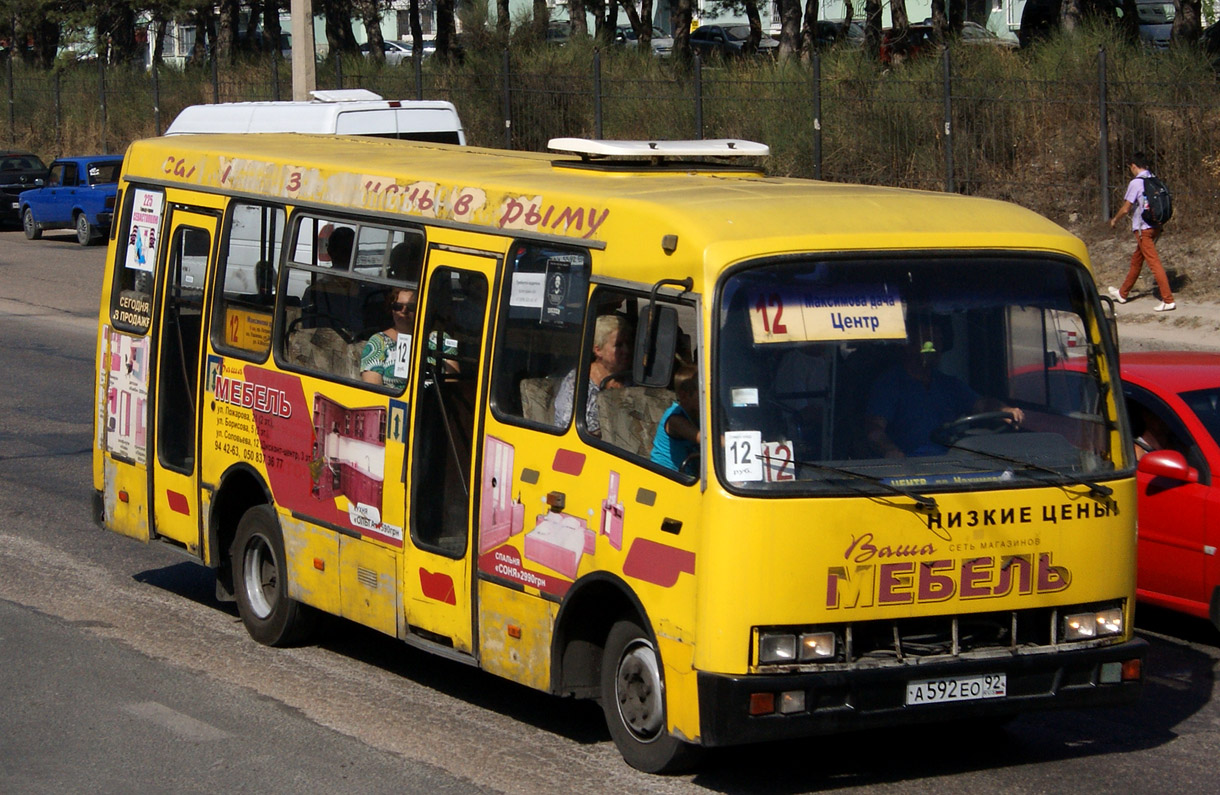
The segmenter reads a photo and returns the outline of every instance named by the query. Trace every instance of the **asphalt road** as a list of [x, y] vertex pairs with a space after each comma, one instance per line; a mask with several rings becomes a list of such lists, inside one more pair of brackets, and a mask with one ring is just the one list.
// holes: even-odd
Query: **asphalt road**
[[169, 548], [131, 541], [95, 528], [89, 515], [91, 410], [96, 304], [104, 249], [79, 249], [67, 233], [30, 243], [14, 230], [0, 233], [0, 638], [0, 792], [530, 792], [741, 792], [880, 791], [962, 793], [1214, 791], [1220, 709], [1212, 699], [1220, 636], [1208, 623], [1141, 608], [1140, 631], [1151, 643], [1147, 687], [1140, 703], [1125, 709], [1028, 715], [1001, 731], [975, 732], [945, 727], [871, 733], [716, 752], [698, 774], [664, 779], [640, 774], [622, 764], [594, 705], [553, 698], [406, 647], [393, 639], [337, 621], [328, 623], [317, 645], [273, 650], [250, 641], [232, 607], [215, 601], [209, 571]]

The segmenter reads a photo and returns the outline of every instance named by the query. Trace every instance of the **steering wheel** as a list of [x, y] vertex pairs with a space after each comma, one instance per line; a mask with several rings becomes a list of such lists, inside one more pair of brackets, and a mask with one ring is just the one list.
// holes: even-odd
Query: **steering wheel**
[[986, 433], [1008, 433], [1016, 430], [1011, 415], [1003, 411], [992, 411], [964, 416], [945, 423], [936, 429], [931, 435], [932, 441], [947, 446], [964, 437]]
[[[694, 475], [698, 475], [698, 466], [701, 458], [699, 450], [695, 450], [687, 455], [680, 464], [678, 471], [683, 474]], [[688, 465], [693, 465], [691, 469], [688, 470]]]

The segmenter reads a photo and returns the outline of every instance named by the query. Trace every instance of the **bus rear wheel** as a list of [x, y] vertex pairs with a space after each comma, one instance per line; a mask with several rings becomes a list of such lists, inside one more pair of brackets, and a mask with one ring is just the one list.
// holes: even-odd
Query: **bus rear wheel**
[[231, 556], [232, 575], [239, 612], [246, 629], [255, 640], [268, 646], [287, 646], [304, 641], [312, 629], [315, 616], [312, 609], [287, 596], [287, 570], [282, 533], [274, 511], [270, 506], [260, 505], [248, 509], [239, 521]]
[[610, 733], [625, 761], [634, 768], [650, 773], [675, 773], [689, 768], [696, 760], [697, 748], [670, 735], [666, 727], [664, 687], [659, 656], [649, 635], [634, 620], [620, 620], [613, 625], [607, 637], [601, 669], [601, 694], [602, 706]]

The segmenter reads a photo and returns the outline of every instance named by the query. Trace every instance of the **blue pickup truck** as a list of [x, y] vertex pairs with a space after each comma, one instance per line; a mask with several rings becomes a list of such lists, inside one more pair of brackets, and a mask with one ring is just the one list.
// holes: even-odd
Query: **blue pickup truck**
[[26, 237], [32, 240], [40, 238], [45, 229], [75, 229], [78, 243], [85, 247], [103, 238], [113, 219], [117, 184], [123, 161], [122, 155], [100, 155], [88, 157], [69, 157], [57, 159], [51, 164], [45, 186], [22, 192], [19, 197], [21, 220]]

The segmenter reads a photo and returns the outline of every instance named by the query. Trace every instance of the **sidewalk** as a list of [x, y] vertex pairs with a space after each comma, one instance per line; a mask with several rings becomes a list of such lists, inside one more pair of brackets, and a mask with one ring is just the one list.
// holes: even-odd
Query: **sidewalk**
[[1195, 302], [1177, 295], [1175, 310], [1167, 312], [1152, 311], [1159, 301], [1154, 293], [1143, 293], [1138, 289], [1133, 291], [1127, 303], [1115, 305], [1119, 326], [1120, 345], [1123, 351], [1152, 350], [1187, 350], [1220, 351], [1220, 304], [1212, 302]]

